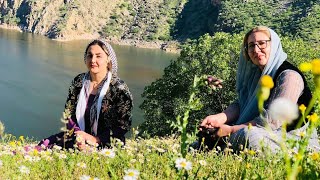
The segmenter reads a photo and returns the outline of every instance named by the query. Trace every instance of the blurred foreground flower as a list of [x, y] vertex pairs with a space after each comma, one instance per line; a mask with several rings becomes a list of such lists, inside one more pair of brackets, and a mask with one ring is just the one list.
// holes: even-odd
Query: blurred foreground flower
[[311, 158], [314, 160], [318, 160], [319, 158], [320, 157], [318, 152], [315, 152], [311, 154]]
[[314, 75], [320, 75], [320, 59], [315, 59], [310, 62], [312, 63], [305, 62], [301, 63], [299, 67], [302, 72], [306, 72], [311, 70]]
[[183, 169], [187, 170], [191, 170], [192, 168], [192, 163], [183, 158], [178, 158], [175, 162], [176, 165], [174, 166], [179, 170]]
[[269, 88], [270, 89], [274, 87], [274, 83], [271, 76], [267, 75], [265, 75], [261, 78], [260, 83], [260, 85], [263, 87]]
[[315, 113], [311, 114], [313, 115], [307, 116], [310, 121], [315, 124], [317, 123], [319, 118], [317, 114]]
[[303, 104], [302, 103], [299, 107], [299, 109], [302, 115], [304, 115], [304, 114], [306, 110], [306, 106]]
[[319, 89], [320, 87], [320, 59], [315, 59], [310, 62], [312, 63], [306, 63], [308, 62], [301, 63], [299, 67], [302, 72], [306, 72], [311, 70], [311, 71], [314, 76], [314, 82], [317, 88]]
[[311, 62], [312, 66], [312, 73], [316, 75], [320, 75], [320, 59], [315, 59]]
[[270, 113], [272, 120], [276, 121], [285, 122], [288, 124], [291, 124], [293, 120], [297, 119], [299, 115], [298, 107], [297, 104], [296, 104], [289, 100], [290, 99], [280, 97], [280, 98], [275, 99], [271, 104], [270, 107]]
[[20, 172], [24, 174], [29, 174], [30, 172], [29, 168], [25, 167], [27, 166], [21, 165], [19, 168]]
[[265, 76], [262, 76], [259, 82], [260, 86], [260, 87], [257, 92], [258, 104], [258, 108], [260, 113], [262, 112], [263, 108], [264, 100], [265, 102], [268, 98], [270, 94], [270, 89], [273, 88], [274, 84], [272, 77], [268, 75], [263, 75]]
[[134, 169], [127, 169], [129, 170], [125, 170], [126, 175], [124, 176], [124, 180], [134, 180], [138, 179], [140, 172], [138, 170]]

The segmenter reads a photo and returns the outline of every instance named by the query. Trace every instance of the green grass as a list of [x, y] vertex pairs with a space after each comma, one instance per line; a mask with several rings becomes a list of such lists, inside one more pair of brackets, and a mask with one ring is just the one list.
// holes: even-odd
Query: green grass
[[[3, 140], [0, 144], [0, 161], [1, 159], [0, 175], [1, 179], [80, 179], [85, 175], [92, 178], [107, 179], [122, 179], [126, 175], [125, 171], [129, 169], [135, 169], [139, 171], [139, 179], [283, 179], [286, 177], [285, 164], [281, 155], [268, 155], [262, 153], [246, 150], [237, 155], [233, 154], [228, 151], [218, 153], [216, 150], [208, 152], [189, 152], [186, 157], [186, 160], [192, 163], [192, 168], [189, 170], [177, 170], [175, 162], [181, 155], [179, 138], [172, 137], [162, 138], [143, 139], [139, 138], [128, 140], [125, 148], [115, 148], [112, 150], [116, 155], [112, 158], [107, 156], [100, 151], [92, 150], [85, 152], [61, 150], [56, 149], [38, 152], [34, 150], [25, 151], [24, 147], [31, 144], [19, 139]], [[310, 154], [307, 159], [307, 166], [302, 166], [301, 177], [306, 177], [319, 178], [318, 174], [320, 165], [319, 154]], [[22, 173], [24, 165], [30, 173]]]

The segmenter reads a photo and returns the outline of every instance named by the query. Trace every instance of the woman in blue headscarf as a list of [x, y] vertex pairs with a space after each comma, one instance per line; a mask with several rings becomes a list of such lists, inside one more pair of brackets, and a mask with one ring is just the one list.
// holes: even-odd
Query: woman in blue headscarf
[[41, 141], [39, 145], [50, 148], [56, 145], [66, 148], [72, 148], [76, 147], [81, 150], [85, 149], [89, 145], [96, 145], [101, 148], [106, 147], [110, 147], [111, 142], [111, 138], [116, 138], [125, 143], [125, 134], [131, 127], [132, 96], [125, 82], [118, 78], [117, 73], [117, 59], [114, 51], [110, 44], [102, 40], [95, 40], [88, 44], [84, 54], [84, 59], [88, 72], [77, 75], [72, 82], [70, 87], [68, 96], [65, 107], [65, 112], [69, 112], [71, 117], [68, 121], [66, 131], [49, 137]]
[[[238, 66], [236, 83], [237, 87], [238, 98], [236, 102], [232, 104], [224, 111], [218, 114], [208, 116], [202, 121], [201, 126], [205, 128], [212, 128], [214, 127], [219, 129], [215, 135], [221, 137], [231, 135], [230, 139], [233, 149], [238, 150], [241, 145], [247, 145], [253, 149], [262, 149], [261, 145], [267, 146], [273, 151], [280, 149], [281, 131], [281, 126], [283, 122], [270, 116], [270, 104], [275, 100], [279, 98], [285, 98], [290, 101], [299, 105], [303, 104], [307, 107], [312, 97], [311, 92], [302, 73], [294, 66], [287, 61], [287, 55], [282, 48], [279, 36], [273, 30], [263, 26], [259, 26], [252, 29], [246, 34], [244, 38]], [[264, 105], [263, 118], [259, 116], [258, 104], [256, 95], [259, 87], [259, 79], [265, 75], [270, 75], [275, 83], [275, 87], [271, 89], [271, 93]], [[287, 138], [300, 138], [299, 133], [306, 130], [308, 123], [300, 128], [295, 128], [297, 121], [295, 121], [288, 127]], [[309, 146], [312, 148], [319, 147], [316, 130], [312, 135]], [[252, 128], [247, 129], [250, 122]]]

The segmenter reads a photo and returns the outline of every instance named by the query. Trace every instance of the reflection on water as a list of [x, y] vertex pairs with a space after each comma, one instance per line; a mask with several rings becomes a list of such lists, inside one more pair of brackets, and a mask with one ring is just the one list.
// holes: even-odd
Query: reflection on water
[[[58, 132], [62, 124], [59, 120], [62, 112], [71, 80], [78, 74], [86, 70], [83, 59], [84, 50], [89, 41], [81, 41], [61, 42], [53, 41], [42, 36], [35, 35], [0, 29], [0, 100], [0, 120], [6, 125], [6, 133], [10, 133], [17, 136], [23, 135], [40, 139], [54, 133]], [[143, 122], [142, 112], [138, 107], [142, 101], [141, 94], [145, 86], [149, 84], [157, 78], [161, 77], [163, 70], [170, 62], [170, 60], [177, 58], [177, 55], [163, 52], [159, 50], [141, 49], [133, 47], [113, 45], [115, 51], [117, 55], [119, 68], [118, 73], [120, 77], [127, 83], [134, 97], [133, 127]]]

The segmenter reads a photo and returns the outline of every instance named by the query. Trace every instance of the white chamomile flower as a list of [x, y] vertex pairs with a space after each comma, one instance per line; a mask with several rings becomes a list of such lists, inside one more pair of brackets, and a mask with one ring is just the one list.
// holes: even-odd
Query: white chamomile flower
[[134, 180], [138, 179], [140, 172], [138, 170], [134, 169], [127, 169], [126, 171], [125, 169], [125, 173], [126, 175], [124, 176], [124, 180]]
[[132, 164], [136, 162], [138, 160], [134, 159], [131, 159], [130, 162]]
[[105, 149], [101, 150], [100, 154], [101, 152], [101, 154], [110, 158], [114, 158], [115, 156], [115, 152], [111, 149]]
[[25, 167], [27, 166], [21, 165], [19, 168], [20, 172], [24, 174], [30, 174], [30, 172], [29, 168]]
[[84, 169], [88, 166], [85, 164], [86, 163], [81, 162], [77, 163], [77, 166]]
[[83, 175], [78, 179], [83, 180], [99, 180], [99, 178], [94, 177], [96, 178], [94, 178], [87, 175]]
[[78, 179], [83, 180], [90, 180], [91, 177], [87, 175], [83, 175]]
[[176, 165], [174, 166], [179, 170], [183, 169], [187, 170], [191, 170], [192, 168], [192, 163], [183, 158], [178, 158], [175, 162]]
[[59, 159], [66, 159], [68, 157], [64, 154], [59, 154]]
[[208, 163], [204, 160], [200, 160], [199, 163], [201, 166], [206, 166], [207, 164]]
[[33, 160], [33, 158], [29, 155], [25, 155], [24, 157], [27, 161], [32, 162]]
[[60, 146], [55, 145], [54, 144], [53, 149], [57, 150], [61, 150], [63, 148]]

